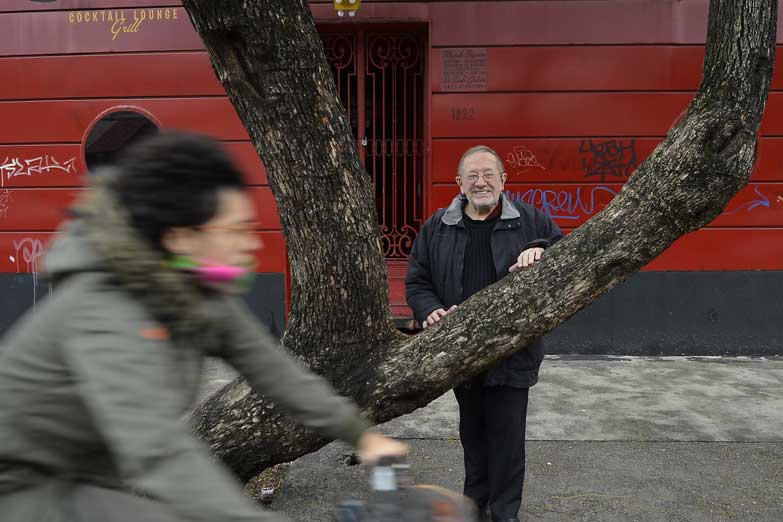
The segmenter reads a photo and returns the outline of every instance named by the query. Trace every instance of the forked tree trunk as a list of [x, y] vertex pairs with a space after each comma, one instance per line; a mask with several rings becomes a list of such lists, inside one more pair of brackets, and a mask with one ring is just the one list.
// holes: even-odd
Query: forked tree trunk
[[[517, 272], [471, 298], [440, 324], [412, 338], [395, 331], [389, 311], [385, 268], [371, 180], [364, 171], [309, 9], [305, 0], [182, 0], [208, 50], [215, 69], [267, 168], [270, 184], [278, 204], [291, 267], [292, 305], [283, 344], [313, 369], [328, 378], [340, 392], [354, 398], [370, 418], [380, 423], [421, 407], [449, 389], [550, 330], [636, 272], [683, 235], [712, 221], [749, 179], [755, 158], [757, 135], [773, 70], [777, 12], [777, 0], [715, 0], [711, 1], [703, 83], [684, 116], [606, 208], [551, 249], [532, 269]], [[292, 460], [328, 442], [303, 428], [236, 382], [206, 401], [195, 414], [197, 432], [241, 478], [247, 479], [271, 464]]]

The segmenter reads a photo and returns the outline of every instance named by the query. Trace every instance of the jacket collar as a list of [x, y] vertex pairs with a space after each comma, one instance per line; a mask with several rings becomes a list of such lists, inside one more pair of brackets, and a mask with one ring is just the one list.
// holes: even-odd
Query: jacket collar
[[[454, 226], [461, 222], [463, 218], [463, 209], [467, 199], [461, 192], [452, 201], [442, 216], [441, 220], [445, 225]], [[519, 218], [520, 214], [515, 205], [506, 197], [505, 193], [501, 193], [502, 212], [499, 219], [502, 220], [510, 220]]]
[[170, 267], [164, 254], [147, 243], [130, 224], [128, 216], [117, 200], [110, 186], [110, 172], [104, 172], [86, 192], [75, 209], [83, 228], [87, 244], [102, 261], [103, 269], [112, 274], [114, 281], [136, 298], [156, 320], [169, 329], [175, 342], [184, 347], [203, 348], [215, 345], [225, 334], [210, 299], [188, 275], [183, 272]]

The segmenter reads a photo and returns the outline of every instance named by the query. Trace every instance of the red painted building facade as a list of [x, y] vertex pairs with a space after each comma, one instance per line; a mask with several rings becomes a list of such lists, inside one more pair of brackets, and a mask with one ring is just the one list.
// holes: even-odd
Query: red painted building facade
[[[407, 318], [402, 281], [407, 253], [422, 221], [456, 195], [455, 168], [464, 149], [481, 142], [495, 148], [506, 160], [508, 196], [539, 206], [569, 232], [602, 209], [661, 139], [688, 104], [701, 80], [708, 2], [704, 0], [647, 0], [403, 2], [365, 0], [355, 17], [338, 17], [331, 2], [310, 1], [366, 168], [376, 181], [376, 196], [390, 276], [390, 297], [396, 317]], [[205, 131], [223, 141], [246, 170], [258, 205], [264, 249], [260, 254], [261, 277], [250, 303], [279, 332], [284, 322], [287, 262], [277, 210], [266, 176], [244, 129], [211, 68], [200, 40], [178, 0], [59, 0], [47, 3], [6, 0], [0, 6], [0, 176], [0, 329], [49, 290], [36, 281], [44, 246], [85, 182], [88, 163], [101, 161], [122, 140], [152, 125]], [[783, 203], [783, 82], [776, 73], [762, 128], [758, 165], [749, 184], [713, 223], [681, 239], [627, 283], [550, 335], [551, 351], [605, 353], [783, 353]]]

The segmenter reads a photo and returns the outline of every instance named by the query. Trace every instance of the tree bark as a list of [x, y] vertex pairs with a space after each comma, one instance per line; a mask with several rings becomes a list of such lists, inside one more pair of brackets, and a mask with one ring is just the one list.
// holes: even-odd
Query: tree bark
[[[310, 11], [304, 0], [182, 0], [203, 40], [215, 69], [265, 165], [278, 205], [291, 268], [291, 312], [283, 341], [286, 348], [334, 384], [338, 391], [354, 398], [369, 418], [380, 423], [414, 410], [549, 331], [636, 272], [683, 235], [711, 222], [748, 181], [755, 161], [757, 137], [773, 70], [777, 13], [777, 0], [712, 0], [710, 7], [703, 83], [683, 117], [605, 209], [552, 248], [534, 268], [513, 273], [465, 302], [455, 313], [418, 336], [404, 336], [394, 329], [388, 304], [386, 275], [371, 180], [363, 169]], [[328, 441], [296, 424], [238, 380], [209, 399], [195, 413], [196, 431], [243, 480], [272, 464], [288, 461], [318, 448]]]

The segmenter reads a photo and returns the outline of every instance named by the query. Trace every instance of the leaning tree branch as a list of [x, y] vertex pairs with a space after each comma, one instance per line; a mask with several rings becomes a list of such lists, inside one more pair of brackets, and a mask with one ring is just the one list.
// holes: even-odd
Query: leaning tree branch
[[[710, 7], [703, 83], [685, 115], [604, 210], [549, 250], [542, 261], [529, 270], [517, 272], [472, 297], [438, 325], [412, 338], [397, 333], [392, 325], [371, 180], [364, 172], [308, 7], [303, 0], [240, 1], [236, 0], [183, 0], [185, 6], [210, 55], [215, 70], [265, 164], [279, 210], [291, 265], [292, 305], [283, 345], [316, 371], [328, 378], [340, 392], [352, 396], [372, 420], [382, 422], [421, 407], [447, 390], [552, 329], [639, 270], [679, 238], [713, 220], [748, 181], [754, 164], [757, 136], [773, 70], [777, 12], [776, 0], [712, 0]], [[294, 459], [323, 445], [327, 440], [305, 430], [237, 381], [206, 401], [195, 413], [196, 430], [240, 477], [247, 479], [269, 465]]]

